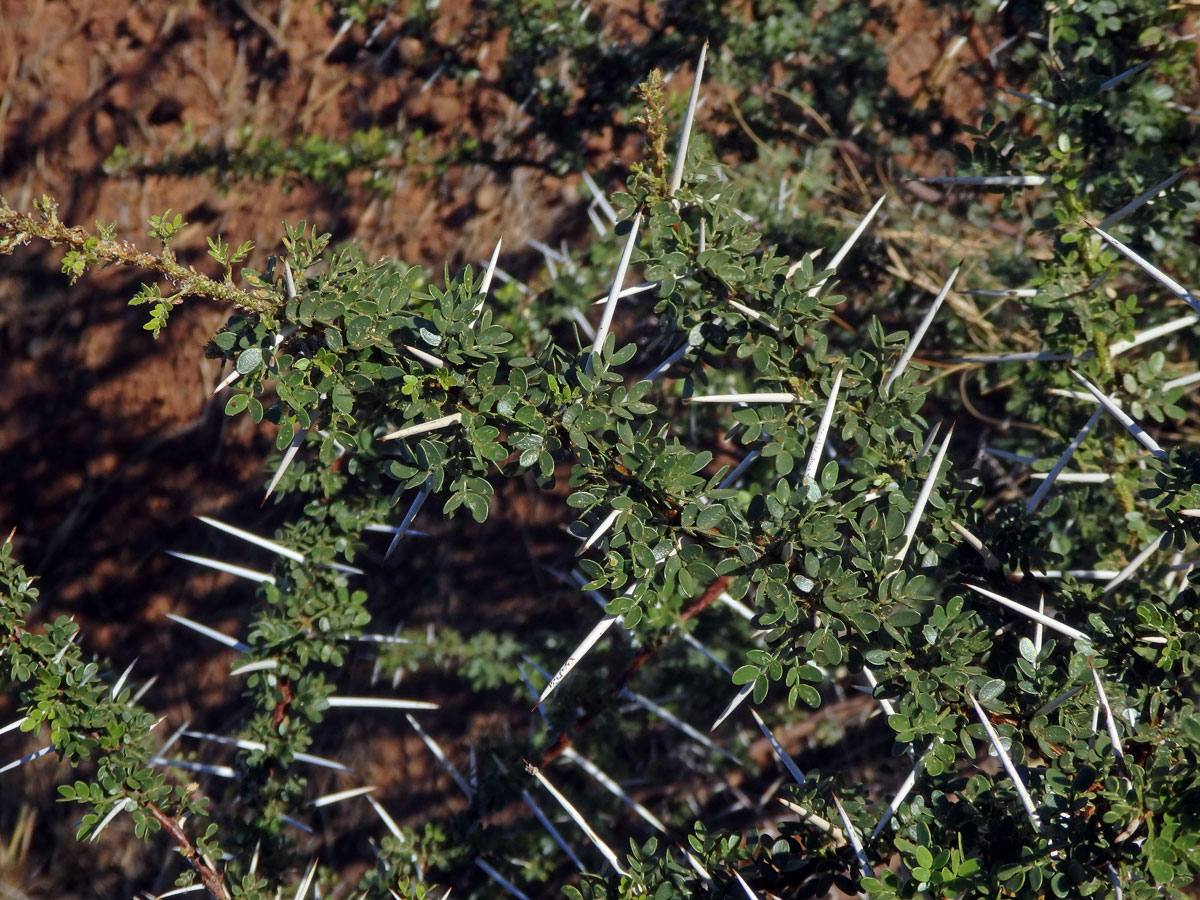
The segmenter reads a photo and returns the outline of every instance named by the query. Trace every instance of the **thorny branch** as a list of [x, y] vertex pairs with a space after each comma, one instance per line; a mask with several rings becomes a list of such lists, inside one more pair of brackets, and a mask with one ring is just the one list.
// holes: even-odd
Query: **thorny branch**
[[177, 288], [177, 293], [168, 300], [175, 306], [188, 296], [205, 297], [230, 303], [245, 310], [270, 315], [276, 308], [276, 302], [264, 294], [245, 291], [228, 282], [218, 281], [176, 261], [170, 253], [159, 256], [140, 250], [126, 241], [105, 239], [91, 234], [81, 227], [68, 226], [52, 215], [39, 218], [13, 210], [0, 196], [0, 253], [10, 253], [34, 236], [55, 245], [66, 245], [84, 255], [91, 265], [108, 264], [122, 264], [163, 276]]
[[146, 808], [175, 842], [181, 853], [188, 861], [200, 877], [205, 887], [216, 900], [230, 900], [231, 896], [225, 884], [223, 875], [215, 871], [197, 850], [179, 824], [152, 803], [147, 803]]

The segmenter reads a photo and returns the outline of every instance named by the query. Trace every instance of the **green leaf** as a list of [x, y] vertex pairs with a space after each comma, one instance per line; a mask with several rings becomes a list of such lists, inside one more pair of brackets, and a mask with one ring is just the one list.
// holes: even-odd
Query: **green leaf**
[[732, 676], [732, 683], [736, 685], [743, 685], [755, 679], [760, 671], [758, 666], [750, 665], [743, 665], [736, 670]]
[[290, 419], [285, 419], [280, 422], [277, 434], [276, 441], [277, 450], [282, 451], [290, 444], [293, 439], [295, 432], [294, 424]]
[[1004, 692], [1006, 685], [1004, 681], [1000, 679], [990, 679], [981, 686], [978, 693], [978, 699], [982, 702], [990, 702], [995, 700]]
[[723, 507], [718, 505], [711, 505], [702, 509], [697, 516], [696, 525], [699, 529], [707, 531], [716, 529], [727, 516]]
[[238, 357], [235, 365], [236, 371], [240, 374], [245, 375], [251, 373], [261, 365], [263, 361], [263, 353], [261, 349], [256, 347], [251, 347], [242, 352]]
[[487, 498], [474, 493], [469, 493], [464, 496], [463, 503], [470, 511], [474, 520], [480, 523], [484, 522], [487, 518], [489, 509], [489, 504]]
[[610, 366], [619, 366], [631, 360], [635, 354], [638, 347], [633, 342], [625, 345], [615, 352], [609, 361]]
[[776, 473], [784, 478], [792, 472], [794, 464], [794, 458], [790, 453], [785, 450], [778, 453], [775, 459]]
[[366, 345], [370, 340], [373, 321], [371, 317], [364, 315], [359, 315], [350, 320], [346, 326], [345, 333], [348, 344], [353, 348], [359, 348]]
[[815, 709], [820, 707], [821, 703], [820, 693], [811, 685], [800, 683], [793, 686], [791, 691], [799, 699], [809, 706]]
[[1159, 884], [1164, 885], [1173, 883], [1175, 879], [1175, 869], [1169, 864], [1160, 860], [1152, 860], [1147, 864], [1147, 869], [1154, 880]]
[[1037, 653], [1033, 641], [1026, 637], [1022, 637], [1019, 641], [1019, 651], [1022, 657], [1032, 663], [1037, 661]]
[[929, 849], [923, 846], [918, 846], [915, 852], [915, 855], [918, 865], [926, 869], [932, 868], [934, 859], [933, 855]]

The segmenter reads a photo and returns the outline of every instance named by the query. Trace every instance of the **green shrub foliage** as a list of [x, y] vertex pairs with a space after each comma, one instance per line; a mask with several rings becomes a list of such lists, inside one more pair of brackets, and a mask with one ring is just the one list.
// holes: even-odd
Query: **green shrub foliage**
[[[544, 693], [530, 731], [480, 752], [461, 814], [407, 828], [384, 816], [375, 867], [349, 888], [358, 896], [491, 896], [510, 889], [575, 898], [824, 896], [834, 889], [876, 897], [1181, 897], [1200, 869], [1200, 727], [1194, 711], [1200, 596], [1184, 562], [1200, 537], [1200, 460], [1182, 400], [1196, 356], [1196, 298], [1137, 264], [1092, 226], [1190, 164], [1194, 114], [1171, 100], [1194, 77], [1173, 9], [1143, 0], [1100, 0], [1056, 7], [1015, 3], [999, 24], [1019, 40], [1003, 65], [1027, 98], [1006, 97], [957, 147], [959, 176], [1025, 176], [1025, 182], [939, 187], [963, 221], [1007, 220], [1042, 237], [1038, 255], [1009, 244], [963, 269], [912, 358], [913, 332], [933, 300], [887, 281], [870, 225], [841, 269], [823, 269], [843, 235], [800, 216], [803, 237], [788, 236], [775, 185], [756, 177], [791, 165], [796, 148], [768, 149], [761, 169], [725, 170], [697, 138], [676, 192], [652, 157], [613, 200], [624, 228], [579, 253], [533, 305], [471, 268], [436, 283], [419, 268], [365, 258], [298, 224], [266, 272], [232, 271], [250, 250], [212, 243], [227, 279], [209, 282], [175, 263], [168, 246], [180, 220], [156, 217], [159, 258], [60, 225], [49, 202], [33, 217], [2, 209], [7, 250], [35, 235], [68, 244], [67, 273], [118, 260], [168, 273], [180, 293], [144, 289], [155, 334], [188, 294], [232, 301], [239, 307], [207, 348], [235, 372], [224, 410], [277, 429], [271, 499], [293, 514], [274, 539], [289, 550], [262, 584], [237, 665], [254, 710], [240, 726], [234, 788], [211, 782], [208, 800], [163, 772], [150, 731], [155, 718], [73, 643], [76, 627], [66, 619], [29, 631], [24, 620], [37, 593], [5, 543], [0, 562], [2, 670], [30, 730], [72, 766], [91, 760], [90, 776], [58, 791], [85, 806], [81, 838], [127, 812], [140, 838], [165, 828], [190, 865], [182, 874], [216, 897], [264, 898], [301, 879], [308, 862], [289, 826], [314, 800], [302, 763], [335, 700], [350, 644], [363, 639], [374, 608], [351, 565], [390, 565], [368, 549], [365, 525], [409, 526], [421, 509], [485, 521], [500, 482], [564, 491], [580, 541], [579, 585], [606, 605], [548, 644], [507, 634], [406, 633], [377, 651], [384, 670], [459, 671], [461, 687], [528, 702], [527, 688]], [[664, 784], [638, 791], [642, 820], [622, 817], [620, 801], [558, 760], [581, 758], [625, 781], [645, 768], [647, 706], [693, 722], [663, 745], [714, 788], [737, 771], [735, 728], [755, 707], [775, 728], [805, 718], [850, 684], [872, 693], [893, 740], [882, 786], [832, 767], [803, 771], [777, 746], [775, 798], [739, 827], [699, 817]], [[806, 37], [816, 58], [840, 41], [882, 73], [853, 4], [814, 18], [807, 4], [768, 4], [751, 29], [713, 45], [735, 87], [754, 61]], [[1103, 229], [1182, 284], [1195, 283], [1196, 186], [1185, 176]], [[650, 289], [620, 302], [623, 311], [595, 344], [563, 326], [595, 291], [606, 290], [624, 244]], [[837, 123], [906, 127], [884, 92], [852, 98], [835, 77], [802, 102], [826, 106]], [[536, 37], [553, 5], [537, 3], [513, 33], [512, 90], [530, 91], [549, 50]], [[555, 38], [581, 79], [615, 71], [579, 21]], [[531, 815], [512, 828], [491, 823], [525, 796], [547, 810], [586, 872], [576, 876], [561, 843]], [[794, 75], [772, 97], [745, 110], [746, 126], [782, 140], [773, 102], [807, 87]], [[561, 785], [607, 847], [586, 845], [541, 779]], [[645, 91], [648, 131], [676, 118], [652, 80]], [[981, 312], [965, 288], [1034, 288]], [[782, 253], [818, 233], [833, 245], [824, 255]], [[1093, 477], [1080, 485], [1050, 470], [1076, 438], [1068, 471]], [[853, 263], [866, 287], [845, 297], [837, 279]], [[818, 168], [795, 189], [818, 197], [829, 171]], [[1134, 421], [1125, 425], [1083, 388], [1085, 380]], [[376, 5], [355, 4], [339, 14], [371, 22]], [[619, 632], [634, 644], [633, 658], [606, 649]], [[1060, 478], [1034, 506], [1035, 475]], [[923, 261], [952, 282], [955, 258]], [[951, 379], [921, 360], [955, 357]], [[907, 216], [893, 197], [880, 215]], [[542, 111], [568, 102], [548, 91]]]

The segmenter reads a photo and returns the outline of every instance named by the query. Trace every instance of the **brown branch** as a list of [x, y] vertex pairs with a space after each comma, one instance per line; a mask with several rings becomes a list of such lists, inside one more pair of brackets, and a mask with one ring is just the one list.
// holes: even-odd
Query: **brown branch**
[[145, 807], [174, 841], [183, 855], [200, 877], [205, 887], [215, 900], [231, 900], [231, 896], [224, 882], [224, 876], [214, 870], [197, 851], [195, 847], [177, 822], [168, 816], [152, 803], [147, 803]]
[[281, 697], [273, 712], [272, 719], [272, 728], [278, 730], [286, 715], [293, 699], [293, 695], [288, 678], [281, 678], [278, 684], [278, 690]]

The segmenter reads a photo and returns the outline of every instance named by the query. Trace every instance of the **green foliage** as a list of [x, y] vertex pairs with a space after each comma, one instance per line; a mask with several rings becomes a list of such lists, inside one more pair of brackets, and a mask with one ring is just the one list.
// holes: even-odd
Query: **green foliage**
[[391, 189], [392, 181], [385, 173], [424, 161], [430, 152], [422, 147], [423, 134], [417, 129], [401, 139], [378, 128], [356, 131], [347, 140], [318, 135], [298, 135], [286, 141], [272, 135], [256, 135], [247, 127], [238, 130], [228, 144], [208, 144], [198, 141], [182, 141], [152, 161], [122, 146], [115, 148], [105, 163], [107, 172], [120, 176], [142, 178], [154, 175], [169, 174], [193, 177], [204, 175], [227, 187], [244, 180], [264, 182], [279, 181], [288, 189], [300, 183], [312, 182], [331, 190], [344, 190], [350, 175], [366, 170], [375, 170], [363, 183], [368, 187], [383, 191]]
[[[92, 762], [91, 781], [59, 786], [59, 799], [81, 803], [88, 807], [76, 837], [96, 836], [118, 811], [130, 814], [137, 839], [145, 839], [168, 822], [187, 815], [203, 830], [207, 817], [207, 801], [183, 784], [171, 780], [150, 764], [157, 742], [152, 733], [157, 717], [133, 703], [130, 688], [108, 683], [96, 661], [86, 661], [76, 641], [78, 626], [63, 616], [39, 631], [26, 630], [25, 619], [39, 595], [30, 578], [13, 558], [11, 535], [0, 548], [0, 646], [4, 652], [0, 681], [20, 692], [21, 731], [47, 733], [52, 748], [63, 761], [76, 768]], [[179, 847], [205, 882], [215, 874], [177, 825]]]
[[[1006, 361], [970, 371], [992, 405], [1022, 427], [988, 430], [984, 454], [947, 420], [991, 422], [916, 358], [901, 372], [895, 297], [866, 288], [844, 296], [813, 252], [792, 261], [746, 220], [782, 227], [750, 174], [726, 171], [699, 147], [673, 197], [663, 183], [668, 103], [656, 78], [643, 89], [650, 158], [612, 202], [640, 237], [631, 258], [656, 289], [635, 300], [631, 341], [609, 334], [593, 351], [487, 293], [472, 269], [435, 281], [415, 267], [365, 259], [303, 225], [286, 228], [282, 255], [262, 274], [243, 268], [239, 307], [207, 348], [236, 372], [225, 412], [273, 424], [282, 459], [272, 498], [297, 516], [275, 536], [289, 550], [260, 587], [245, 645], [247, 715], [239, 726], [238, 787], [210, 806], [150, 767], [152, 718], [105, 684], [74, 643], [75, 625], [60, 619], [34, 634], [24, 623], [36, 593], [6, 544], [0, 559], [0, 646], [28, 730], [42, 729], [69, 763], [95, 760], [96, 777], [59, 788], [61, 797], [89, 804], [83, 835], [115, 809], [129, 812], [141, 837], [187, 814], [205, 830], [193, 843], [176, 823], [172, 837], [214, 896], [266, 897], [301, 866], [286, 827], [313, 799], [303, 763], [374, 610], [346, 564], [366, 559], [365, 526], [410, 521], [427, 497], [482, 524], [503, 481], [567, 493], [582, 585], [606, 603], [598, 630], [617, 625], [635, 645], [633, 662], [565, 637], [409, 629], [374, 656], [383, 670], [433, 673], [524, 705], [535, 668], [573, 662], [543, 682], [542, 721], [525, 736], [495, 741], [463, 787], [467, 806], [419, 829], [392, 824], [358, 890], [370, 897], [424, 897], [442, 879], [482, 897], [491, 887], [460, 874], [478, 860], [524, 886], [561, 885], [570, 898], [725, 897], [753, 890], [789, 898], [861, 891], [874, 898], [1177, 896], [1200, 874], [1200, 732], [1194, 714], [1200, 580], [1161, 572], [1161, 555], [1200, 542], [1200, 455], [1186, 443], [1182, 388], [1165, 377], [1197, 357], [1195, 332], [1150, 353], [1134, 336], [1182, 311], [1089, 227], [1190, 161], [1189, 129], [1165, 101], [1188, 74], [1175, 11], [1143, 0], [1099, 0], [1042, 12], [1048, 46], [1038, 68], [1014, 58], [1023, 90], [1051, 104], [982, 119], [957, 151], [964, 175], [1042, 174], [1032, 194], [1007, 189], [996, 213], [1044, 233], [1039, 260], [996, 253], [982, 279], [1022, 276], [1037, 295], [1001, 301], [987, 332], [941, 317], [938, 350], [968, 356], [977, 333], [1053, 353], [1051, 362]], [[693, 716], [712, 716], [735, 697], [787, 722], [825, 705], [850, 678], [868, 684], [911, 792], [892, 800], [847, 771], [800, 770], [787, 758], [786, 808], [761, 811], [764, 828], [703, 822], [666, 788], [670, 840], [631, 841], [631, 853], [573, 881], [546, 831], [495, 824], [539, 787], [524, 767], [567, 781], [560, 755], [631, 775], [647, 765], [647, 730], [620, 704], [659, 695]], [[550, 50], [602, 81], [590, 26], [540, 4], [501, 4], [495, 15], [512, 26], [513, 87], [538, 83], [543, 113], [577, 101], [543, 83]], [[1180, 188], [1112, 228], [1183, 281], [1194, 282], [1194, 189]], [[1152, 456], [1107, 412], [1080, 439], [1071, 467], [1107, 482], [1056, 488], [1040, 509], [1024, 508], [1013, 473], [1048, 472], [1094, 408], [1075, 371], [1115, 399], [1170, 449]], [[801, 35], [801, 5], [774, 4], [741, 36], [701, 4], [669, 15], [674, 49], [707, 14], [736, 58], [756, 59]], [[883, 91], [861, 98], [839, 68], [811, 99], [843, 123], [904, 120]], [[809, 34], [815, 52], [881, 63], [861, 39], [868, 10], [844, 6], [824, 12]], [[106, 259], [98, 250], [113, 238], [58, 231], [52, 203], [42, 203], [42, 220], [3, 219], [15, 243], [39, 232], [68, 241], [71, 276]], [[616, 829], [618, 800], [574, 784], [568, 791], [606, 835]], [[553, 316], [577, 308], [593, 287], [581, 265], [551, 290]], [[247, 252], [210, 240], [228, 287]], [[149, 284], [134, 301], [151, 303], [155, 335], [174, 302]], [[180, 217], [150, 219], [166, 260]], [[589, 250], [593, 282], [610, 276], [613, 247]], [[643, 378], [670, 350], [687, 349], [668, 378]], [[749, 608], [750, 624], [722, 621], [716, 600]], [[1108, 85], [1140, 52], [1154, 63], [1118, 85]], [[752, 130], [773, 116], [765, 104], [741, 112]], [[743, 394], [744, 403], [698, 403], [712, 393]], [[810, 104], [794, 82], [781, 88], [784, 101]], [[702, 662], [687, 648], [702, 637], [715, 645]], [[795, 147], [760, 157], [787, 169]], [[354, 22], [376, 14], [365, 5], [341, 9]], [[957, 207], [968, 221], [983, 214], [979, 199]], [[1081, 568], [1108, 572], [1107, 589]]]

